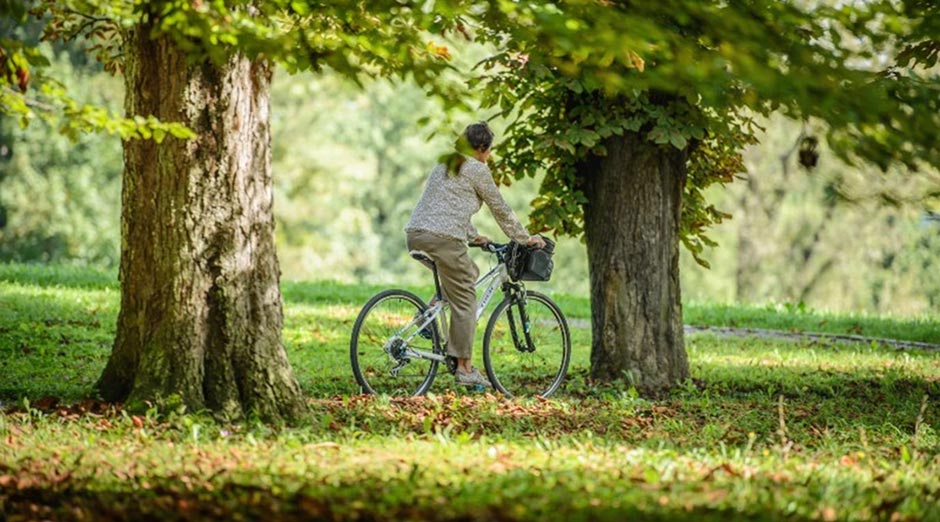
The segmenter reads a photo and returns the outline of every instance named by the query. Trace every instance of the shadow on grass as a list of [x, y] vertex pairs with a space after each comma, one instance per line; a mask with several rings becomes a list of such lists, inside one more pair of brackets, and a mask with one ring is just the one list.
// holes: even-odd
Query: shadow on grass
[[867, 367], [854, 371], [779, 366], [757, 373], [752, 366], [724, 363], [702, 368], [702, 379], [695, 379], [695, 389], [676, 389], [668, 403], [677, 404], [677, 411], [704, 435], [711, 434], [712, 442], [739, 443], [747, 441], [750, 435], [756, 433], [779, 441], [782, 421], [786, 431], [786, 438], [810, 448], [823, 446], [834, 441], [844, 442], [850, 440], [862, 446], [870, 442], [896, 444], [913, 436], [916, 424], [935, 427], [940, 421], [940, 416], [935, 408], [922, 409], [926, 402], [940, 400], [940, 381], [936, 377], [910, 374], [896, 368], [875, 371]]
[[[9, 519], [141, 521], [145, 520], [178, 521], [228, 520], [392, 520], [465, 521], [566, 520], [616, 521], [629, 520], [675, 521], [776, 520], [783, 518], [797, 521], [809, 519], [772, 506], [749, 506], [746, 513], [729, 507], [709, 507], [704, 497], [693, 503], [667, 505], [661, 500], [675, 494], [670, 484], [650, 485], [639, 489], [632, 481], [625, 481], [604, 492], [611, 495], [589, 506], [581, 491], [562, 486], [547, 490], [540, 487], [546, 477], [517, 472], [514, 477], [494, 476], [491, 484], [464, 484], [464, 490], [450, 492], [440, 486], [440, 496], [426, 496], [426, 484], [416, 488], [406, 480], [366, 480], [329, 486], [312, 484], [295, 487], [268, 487], [216, 481], [212, 487], [185, 491], [178, 486], [160, 484], [144, 491], [132, 482], [117, 490], [103, 490], [84, 487], [80, 480], [67, 479], [49, 487], [0, 488], [0, 504]], [[517, 498], [519, 487], [525, 484], [526, 497]], [[268, 480], [284, 479], [275, 475]]]
[[[697, 386], [680, 389], [659, 400], [648, 401], [617, 387], [583, 387], [573, 392], [562, 392], [553, 400], [503, 400], [491, 396], [443, 389], [431, 398], [389, 398], [335, 396], [331, 399], [311, 399], [313, 424], [331, 430], [351, 429], [380, 436], [425, 435], [444, 432], [479, 437], [529, 437], [548, 439], [592, 434], [605, 440], [650, 448], [727, 447], [772, 447], [781, 443], [780, 426], [785, 423], [785, 439], [797, 445], [793, 451], [845, 451], [845, 444], [863, 451], [868, 443], [890, 453], [911, 440], [917, 424], [936, 427], [940, 419], [935, 407], [921, 411], [924, 396], [937, 392], [937, 383], [917, 376], [883, 378], [848, 372], [831, 372], [809, 379], [805, 371], [777, 368], [774, 375], [759, 383], [727, 377], [698, 380]], [[921, 432], [921, 446], [938, 448], [935, 432]], [[728, 375], [747, 372], [747, 368], [721, 368]]]

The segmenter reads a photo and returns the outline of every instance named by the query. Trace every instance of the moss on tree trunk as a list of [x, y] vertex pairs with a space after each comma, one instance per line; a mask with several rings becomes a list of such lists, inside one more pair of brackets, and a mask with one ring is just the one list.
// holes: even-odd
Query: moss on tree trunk
[[106, 400], [139, 403], [177, 397], [192, 410], [208, 409], [228, 418], [240, 418], [251, 412], [267, 419], [290, 419], [302, 412], [302, 397], [281, 341], [282, 315], [278, 261], [275, 253], [270, 158], [269, 91], [272, 70], [267, 63], [235, 55], [222, 64], [187, 62], [186, 56], [166, 37], [153, 38], [146, 24], [128, 32], [125, 43], [126, 111], [129, 117], [153, 115], [161, 120], [183, 122], [197, 133], [196, 139], [129, 140], [124, 143], [125, 164], [122, 199], [121, 306], [113, 352], [96, 387]]

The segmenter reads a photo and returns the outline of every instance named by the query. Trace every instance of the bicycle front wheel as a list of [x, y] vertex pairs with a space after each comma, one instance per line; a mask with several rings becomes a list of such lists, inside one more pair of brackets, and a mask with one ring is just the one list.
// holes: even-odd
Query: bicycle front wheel
[[434, 321], [428, 325], [423, 334], [418, 332], [419, 323], [414, 319], [427, 310], [427, 305], [415, 295], [403, 290], [386, 290], [373, 297], [362, 309], [354, 325], [350, 343], [350, 356], [354, 375], [363, 393], [399, 396], [424, 394], [430, 387], [434, 379], [438, 365], [437, 361], [408, 356], [409, 349], [441, 354], [438, 330]]
[[560, 309], [550, 298], [538, 292], [528, 291], [523, 301], [507, 297], [496, 307], [489, 320], [483, 339], [483, 356], [486, 372], [494, 387], [506, 396], [549, 396], [557, 390], [564, 380], [570, 359], [570, 334], [566, 320]]

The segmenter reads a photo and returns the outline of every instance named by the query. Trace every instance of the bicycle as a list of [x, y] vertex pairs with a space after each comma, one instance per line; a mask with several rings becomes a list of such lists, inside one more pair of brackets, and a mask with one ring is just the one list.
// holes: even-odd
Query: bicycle
[[[486, 374], [496, 390], [509, 397], [536, 395], [546, 397], [557, 391], [565, 378], [571, 354], [570, 333], [566, 318], [556, 303], [543, 293], [527, 290], [522, 282], [511, 280], [508, 268], [510, 244], [489, 243], [485, 245], [473, 245], [496, 256], [497, 264], [474, 284], [477, 291], [484, 289], [477, 305], [475, 320], [479, 321], [498, 287], [505, 296], [491, 314], [483, 336], [483, 358]], [[450, 307], [443, 295], [436, 267], [428, 254], [412, 250], [411, 256], [432, 269], [436, 291], [429, 305], [413, 293], [399, 289], [386, 290], [373, 296], [360, 311], [353, 328], [350, 344], [350, 356], [354, 375], [363, 393], [395, 395], [424, 395], [432, 385], [440, 363], [445, 363], [450, 374], [456, 373], [456, 358], [446, 355], [446, 337], [440, 333], [448, 331], [444, 312]]]

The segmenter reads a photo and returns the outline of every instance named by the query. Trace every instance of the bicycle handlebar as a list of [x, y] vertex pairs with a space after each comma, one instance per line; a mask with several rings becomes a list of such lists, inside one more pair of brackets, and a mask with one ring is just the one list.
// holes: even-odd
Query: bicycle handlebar
[[468, 243], [468, 247], [480, 248], [480, 249], [493, 254], [500, 253], [504, 251], [508, 248], [509, 244], [502, 244], [493, 242], [489, 242], [484, 244], [480, 244]]

